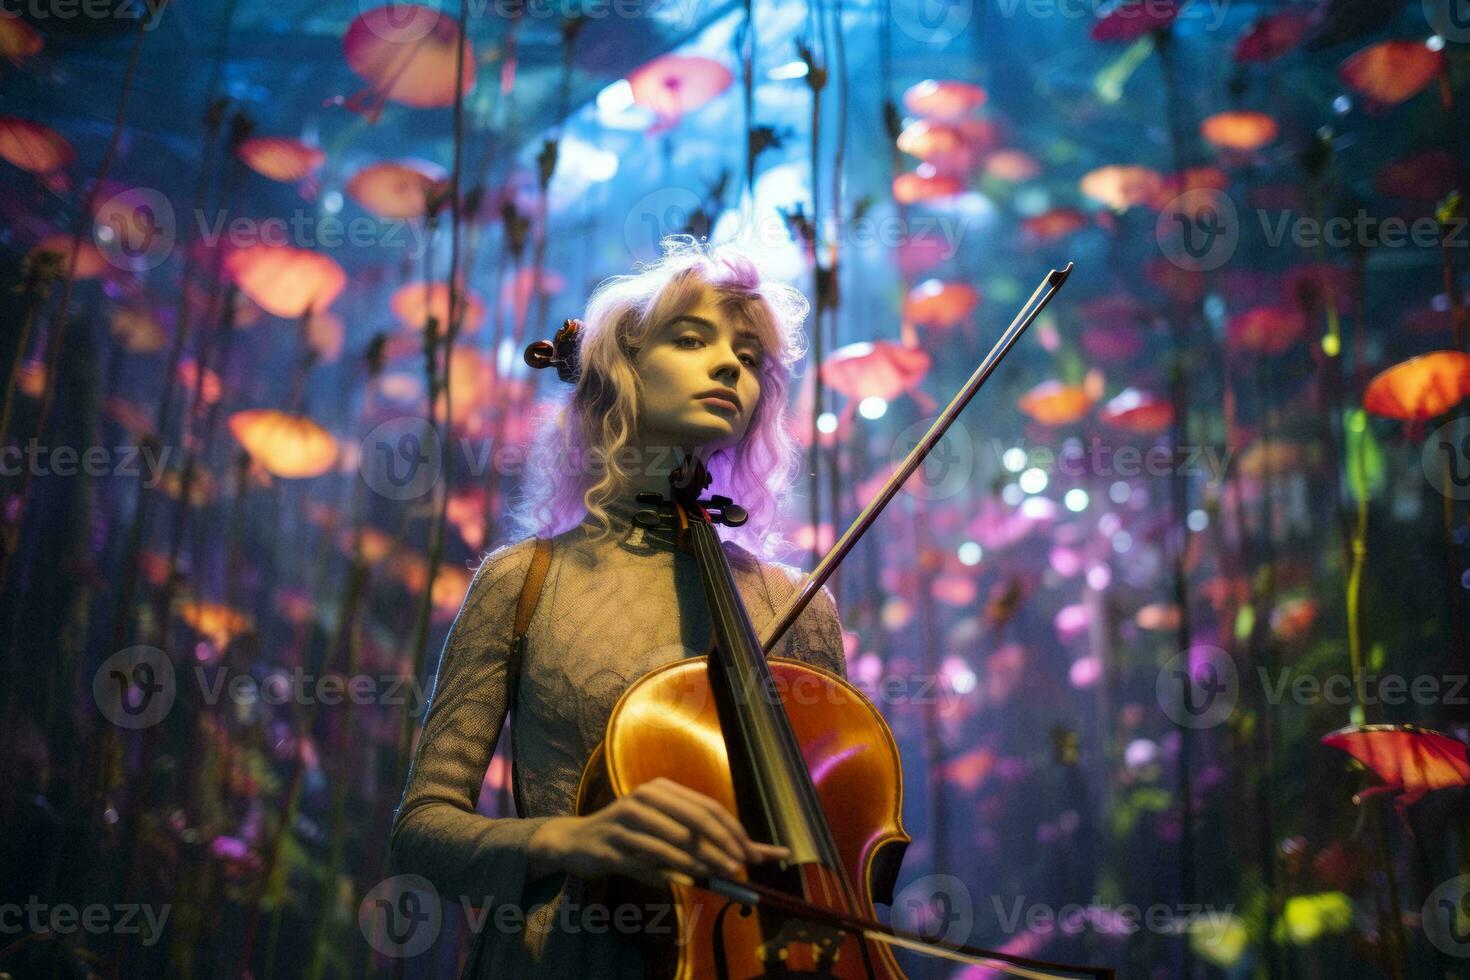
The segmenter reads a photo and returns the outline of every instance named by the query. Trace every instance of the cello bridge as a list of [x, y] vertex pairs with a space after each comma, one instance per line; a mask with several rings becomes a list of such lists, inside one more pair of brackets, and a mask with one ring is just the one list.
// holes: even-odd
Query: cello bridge
[[817, 973], [828, 973], [836, 963], [842, 945], [843, 937], [841, 930], [793, 918], [785, 920], [775, 936], [758, 946], [757, 955], [762, 963], [780, 963], [787, 967], [792, 947], [804, 945], [809, 947], [809, 955]]

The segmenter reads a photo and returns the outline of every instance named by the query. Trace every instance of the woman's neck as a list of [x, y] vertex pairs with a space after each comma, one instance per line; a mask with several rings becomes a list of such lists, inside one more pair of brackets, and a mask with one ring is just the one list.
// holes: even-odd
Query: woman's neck
[[708, 462], [708, 452], [704, 447], [682, 448], [661, 445], [656, 447], [639, 447], [628, 470], [627, 500], [633, 501], [639, 492], [655, 492], [666, 497], [670, 494], [670, 475], [673, 469], [681, 465], [686, 453], [691, 451], [702, 460]]

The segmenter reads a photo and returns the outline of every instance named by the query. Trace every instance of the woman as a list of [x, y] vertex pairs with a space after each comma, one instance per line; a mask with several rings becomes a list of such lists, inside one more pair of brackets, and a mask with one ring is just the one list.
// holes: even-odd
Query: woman
[[[800, 585], [803, 573], [770, 557], [781, 542], [770, 526], [800, 460], [785, 428], [790, 367], [804, 354], [801, 330], [809, 305], [796, 289], [763, 279], [747, 256], [680, 236], [665, 240], [665, 255], [637, 274], [609, 279], [590, 296], [581, 334], [578, 377], [570, 401], [540, 436], [516, 519], [534, 535], [553, 539], [552, 560], [527, 633], [512, 722], [522, 817], [489, 818], [475, 813], [482, 782], [506, 715], [513, 615], [536, 542], [529, 537], [491, 552], [481, 563], [445, 644], [421, 736], [390, 838], [395, 868], [427, 877], [451, 909], [462, 904], [484, 912], [467, 976], [518, 976], [530, 968], [556, 976], [642, 977], [643, 964], [634, 933], [672, 931], [669, 909], [598, 909], [587, 886], [613, 872], [656, 884], [663, 869], [732, 875], [751, 863], [786, 856], [784, 849], [752, 841], [722, 804], [670, 780], [648, 785], [588, 816], [573, 816], [578, 780], [620, 694], [652, 668], [711, 649], [711, 624], [694, 560], [661, 536], [631, 524], [639, 491], [669, 492], [668, 474], [686, 450], [699, 454], [714, 477], [710, 492], [728, 495], [751, 513], [745, 527], [722, 534], [740, 593], [758, 631], [771, 621]], [[824, 587], [775, 650], [846, 676], [841, 627], [831, 594]]]

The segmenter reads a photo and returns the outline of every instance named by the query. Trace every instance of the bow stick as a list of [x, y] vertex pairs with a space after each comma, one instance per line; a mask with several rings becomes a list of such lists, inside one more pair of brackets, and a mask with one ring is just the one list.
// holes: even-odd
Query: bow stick
[[857, 934], [868, 940], [880, 942], [966, 964], [991, 967], [1030, 980], [1058, 980], [1058, 974], [1070, 974], [1090, 977], [1096, 980], [1114, 980], [1116, 974], [1111, 968], [1064, 964], [962, 944], [937, 941], [860, 916], [829, 909], [806, 902], [754, 881], [738, 881], [718, 876], [696, 877], [668, 869], [662, 876], [669, 882], [712, 892], [747, 907], [768, 906], [789, 915], [818, 922]]
[[[1070, 276], [1074, 264], [1070, 262], [1062, 270], [1051, 269], [967, 381], [870, 502], [804, 581], [803, 587], [772, 622], [761, 641], [763, 649], [768, 655], [859, 539], [947, 431], [956, 418]], [[1115, 976], [1110, 969], [1062, 964], [958, 944], [939, 943], [877, 922], [811, 905], [754, 882], [738, 882], [716, 877], [695, 879], [678, 872], [667, 872], [669, 880], [715, 892], [749, 906], [765, 903], [793, 914], [817, 918], [835, 926], [862, 934], [865, 938], [973, 964], [996, 966], [1013, 975], [1034, 978], [1053, 978], [1058, 972], [1109, 978]]]
[[1049, 272], [972, 375], [890, 477], [883, 487], [807, 577], [801, 589], [767, 628], [761, 639], [762, 648], [769, 655], [774, 647], [882, 510], [922, 462], [1020, 337], [1050, 301], [1070, 275], [1074, 263], [1069, 262], [1064, 269]]

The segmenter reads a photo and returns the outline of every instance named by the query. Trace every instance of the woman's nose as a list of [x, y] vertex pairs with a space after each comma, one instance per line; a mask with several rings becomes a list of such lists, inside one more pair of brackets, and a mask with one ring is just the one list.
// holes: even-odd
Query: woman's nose
[[715, 375], [727, 377], [732, 382], [739, 378], [742, 365], [737, 355], [733, 351], [725, 350], [721, 355], [715, 367]]

